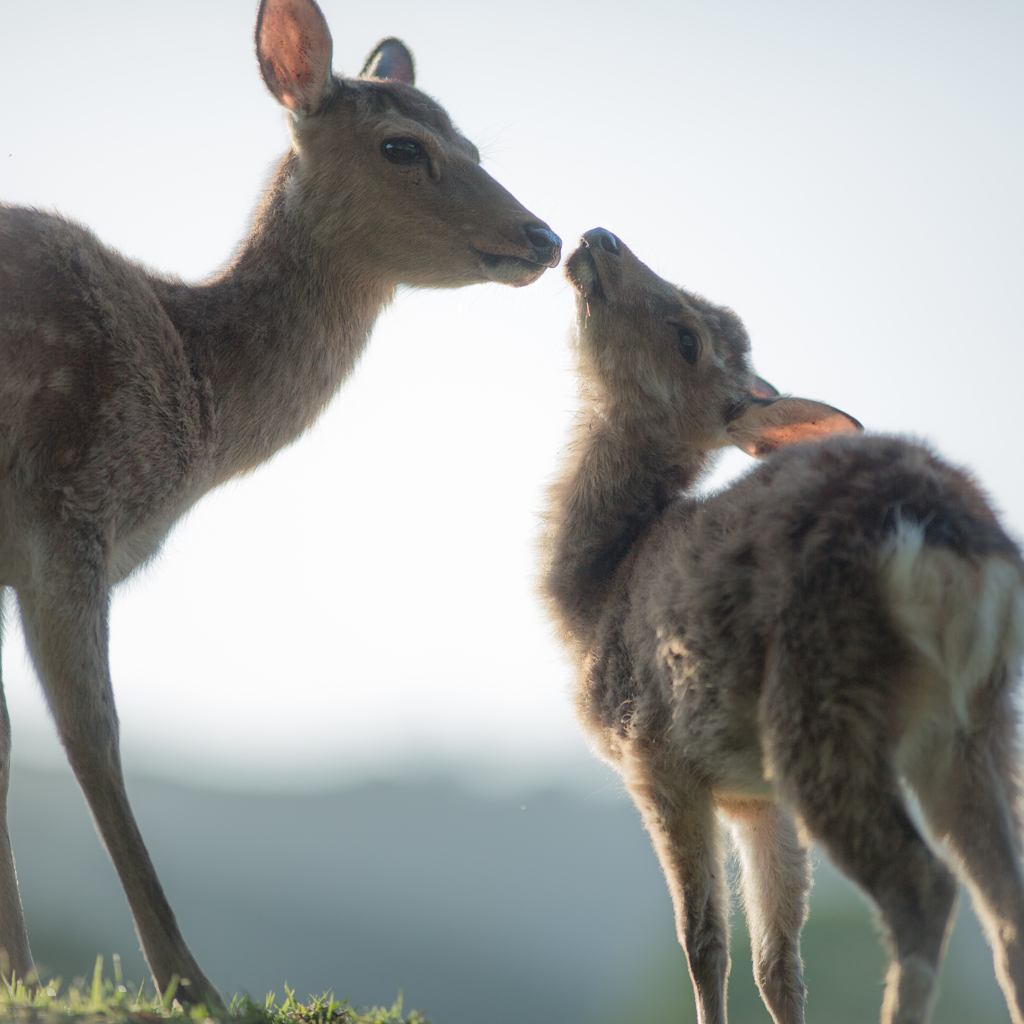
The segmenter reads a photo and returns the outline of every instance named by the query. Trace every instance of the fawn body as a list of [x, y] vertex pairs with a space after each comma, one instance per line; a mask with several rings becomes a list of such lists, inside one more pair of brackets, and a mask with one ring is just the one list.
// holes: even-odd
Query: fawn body
[[[86, 228], [35, 210], [0, 206], [0, 598], [8, 586], [15, 590], [28, 644], [67, 753], [126, 892], [147, 961], [161, 992], [177, 975], [182, 1000], [222, 1009], [218, 995], [188, 952], [142, 842], [124, 791], [107, 654], [108, 589], [152, 556], [178, 516], [214, 486], [261, 463], [309, 426], [354, 367], [377, 315], [400, 283], [449, 288], [484, 281], [526, 285], [559, 260], [560, 240], [479, 167], [478, 150], [454, 128], [443, 108], [413, 87], [413, 60], [401, 42], [388, 38], [374, 49], [359, 79], [331, 73], [331, 35], [313, 0], [262, 0], [256, 28], [257, 57], [265, 83], [289, 112], [292, 145], [262, 198], [248, 236], [227, 268], [205, 284], [191, 285], [156, 275], [105, 247]], [[0, 840], [0, 945], [19, 978], [31, 973], [32, 963], [3, 812]], [[6, 705], [0, 700], [0, 806], [7, 801], [10, 737]]]
[[[875, 900], [889, 934], [892, 956], [882, 1013], [884, 1022], [926, 1022], [955, 902], [958, 882], [908, 815], [902, 784], [914, 789], [930, 829], [968, 884], [995, 953], [996, 970], [1016, 1024], [1024, 1020], [1024, 922], [1014, 690], [1024, 647], [1024, 563], [975, 484], [922, 446], [893, 438], [860, 436], [857, 421], [822, 403], [781, 396], [750, 369], [748, 337], [736, 315], [660, 280], [611, 234], [596, 228], [565, 264], [579, 305], [579, 362], [586, 400], [564, 472], [552, 490], [543, 588], [578, 671], [577, 713], [599, 752], [619, 769], [650, 833], [670, 890], [702, 1024], [724, 1023], [728, 969], [727, 895], [719, 825], [724, 822], [738, 846], [756, 981], [776, 1024], [803, 1021], [804, 985], [798, 945], [810, 882], [805, 844], [812, 839]], [[725, 443], [771, 458], [729, 488], [706, 499], [687, 493]]]

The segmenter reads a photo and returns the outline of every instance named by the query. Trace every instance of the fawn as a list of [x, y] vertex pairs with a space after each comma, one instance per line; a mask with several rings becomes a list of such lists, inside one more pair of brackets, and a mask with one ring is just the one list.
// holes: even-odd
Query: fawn
[[[353, 368], [379, 312], [402, 284], [450, 288], [489, 280], [517, 286], [532, 282], [560, 259], [560, 239], [481, 168], [477, 148], [456, 130], [443, 108], [415, 88], [412, 56], [400, 41], [387, 38], [374, 49], [357, 79], [335, 76], [331, 69], [332, 37], [314, 0], [261, 0], [255, 32], [258, 64], [266, 86], [287, 111], [292, 143], [256, 210], [250, 233], [227, 268], [204, 284], [190, 285], [154, 274], [108, 249], [78, 224], [31, 209], [0, 206], [0, 592], [14, 588], [30, 651], [69, 759], [124, 887], [147, 962], [161, 993], [177, 978], [179, 999], [220, 1012], [224, 1005], [186, 947], [139, 833], [124, 790], [108, 661], [108, 590], [153, 556], [173, 523], [208, 490], [266, 460], [310, 425]], [[10, 735], [6, 704], [0, 701], [0, 946], [18, 977], [30, 977], [33, 969], [6, 822]]]
[[[752, 372], [747, 334], [736, 314], [659, 279], [610, 232], [595, 228], [565, 263], [578, 305], [578, 363], [584, 398], [564, 470], [551, 491], [542, 588], [577, 671], [576, 711], [596, 750], [618, 768], [649, 832], [669, 886], [702, 1024], [723, 1024], [729, 966], [726, 882], [719, 823], [726, 825], [737, 845], [757, 985], [776, 1024], [804, 1021], [804, 988], [799, 943], [810, 884], [806, 846], [814, 840], [878, 905], [892, 945], [882, 1021], [927, 1022], [956, 899], [958, 881], [908, 815], [903, 783], [915, 792], [928, 827], [968, 886], [993, 948], [997, 974], [1016, 1024], [1024, 1022], [1024, 888], [1021, 883], [1020, 796], [1014, 693], [1024, 646], [1024, 563], [975, 483], [921, 445], [890, 437], [865, 437], [858, 422], [826, 404], [782, 396]], [[691, 493], [716, 450], [730, 444], [767, 461], [720, 493], [704, 498]]]

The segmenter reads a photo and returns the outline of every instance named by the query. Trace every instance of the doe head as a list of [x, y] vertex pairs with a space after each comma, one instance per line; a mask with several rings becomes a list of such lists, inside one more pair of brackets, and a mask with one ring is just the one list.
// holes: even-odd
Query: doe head
[[399, 39], [384, 39], [371, 52], [358, 78], [335, 75], [331, 70], [332, 38], [325, 19], [315, 0], [261, 0], [256, 27], [256, 51], [262, 77], [274, 97], [288, 110], [294, 161], [290, 200], [307, 220], [318, 243], [358, 261], [368, 274], [396, 283], [446, 288], [490, 280], [516, 286], [529, 284], [560, 260], [562, 240], [481, 168], [478, 149], [456, 129], [442, 107], [415, 87], [414, 57]]
[[648, 268], [611, 232], [599, 227], [583, 234], [579, 246], [567, 259], [564, 273], [576, 292], [580, 365], [607, 417], [661, 433], [683, 448], [709, 451], [733, 444], [754, 457], [763, 457], [783, 445], [816, 439], [835, 433], [862, 431], [862, 425], [849, 415], [823, 403], [783, 395], [752, 371], [748, 333], [735, 313], [665, 281]]

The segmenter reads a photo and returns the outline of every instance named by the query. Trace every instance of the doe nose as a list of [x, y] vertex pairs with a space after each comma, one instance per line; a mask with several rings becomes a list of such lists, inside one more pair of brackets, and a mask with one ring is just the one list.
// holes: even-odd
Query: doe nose
[[583, 235], [583, 239], [590, 247], [598, 247], [606, 252], [618, 255], [621, 251], [619, 242], [615, 235], [603, 228], [596, 228], [587, 232]]
[[546, 265], [556, 263], [561, 253], [561, 239], [546, 226], [540, 223], [533, 223], [525, 226], [524, 231], [529, 242], [534, 251], [537, 262]]

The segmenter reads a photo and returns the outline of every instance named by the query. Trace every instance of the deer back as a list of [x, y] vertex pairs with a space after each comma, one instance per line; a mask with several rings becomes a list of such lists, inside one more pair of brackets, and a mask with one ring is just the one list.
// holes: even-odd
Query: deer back
[[[860, 436], [858, 422], [828, 405], [783, 396], [753, 373], [748, 341], [736, 315], [658, 279], [611, 234], [596, 229], [566, 264], [579, 301], [578, 358], [587, 396], [568, 464], [553, 493], [545, 588], [578, 664], [580, 716], [605, 756], [620, 761], [627, 745], [654, 759], [677, 759], [721, 791], [755, 795], [770, 792], [761, 742], [765, 685], [782, 638], [817, 653], [822, 700], [849, 699], [849, 678], [856, 678], [867, 719], [898, 736], [917, 697], [897, 682], [911, 678], [935, 644], [918, 608], [926, 578], [940, 591], [953, 580], [977, 601], [964, 620], [964, 643], [974, 643], [985, 615], [1002, 616], [1000, 629], [1019, 632], [1019, 613], [996, 601], [984, 610], [985, 566], [1003, 566], [1011, 576], [1006, 595], [1020, 590], [1021, 556], [970, 476], [946, 464], [925, 446], [896, 438]], [[715, 449], [730, 443], [767, 460], [728, 489], [706, 498], [692, 492]], [[992, 646], [965, 687], [979, 686], [986, 667], [1014, 655]], [[932, 561], [912, 585], [899, 582], [905, 561]], [[933, 615], [955, 624], [957, 610]], [[947, 651], [942, 672], [961, 656]]]

